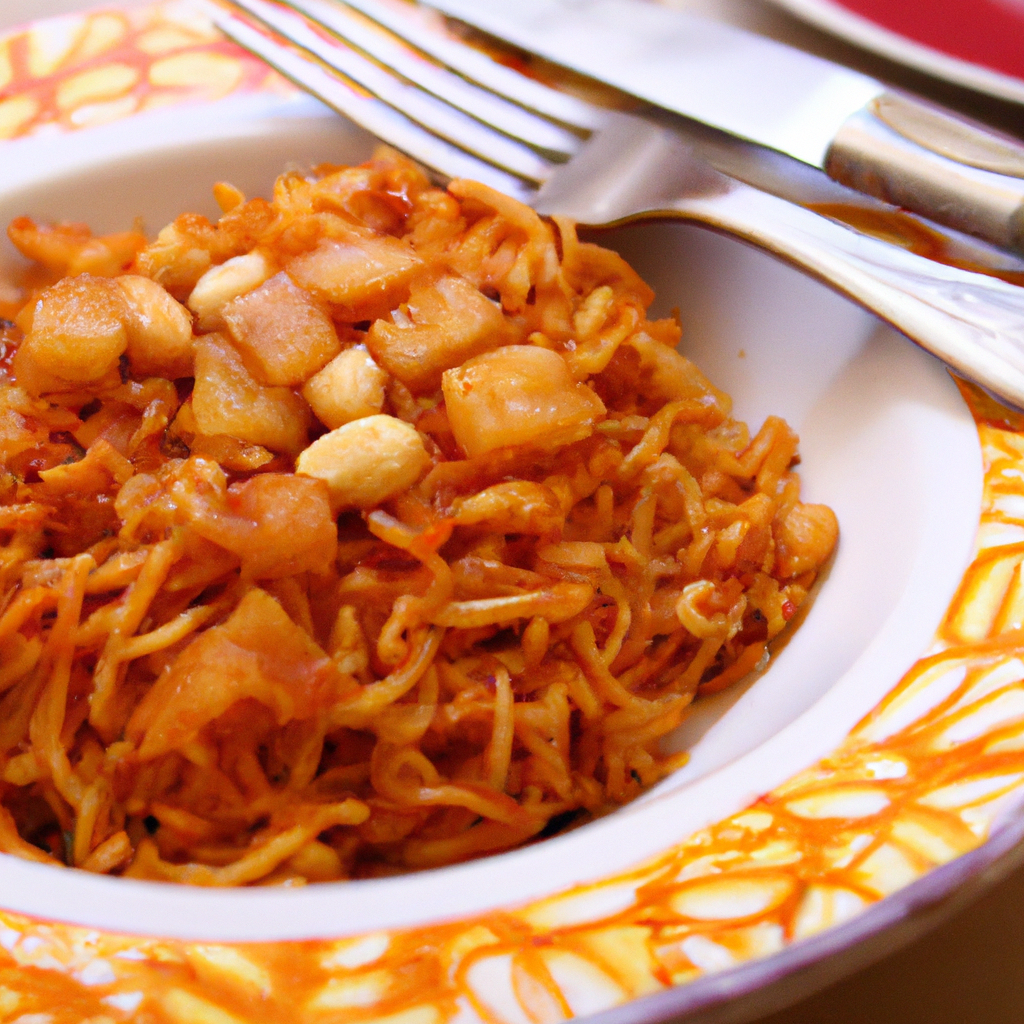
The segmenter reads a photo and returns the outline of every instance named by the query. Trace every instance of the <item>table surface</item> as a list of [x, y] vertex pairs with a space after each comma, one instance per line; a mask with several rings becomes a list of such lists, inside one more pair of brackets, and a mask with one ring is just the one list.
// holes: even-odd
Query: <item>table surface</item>
[[[1018, 1024], [1024, 1024], [1024, 871], [1022, 867], [926, 936], [856, 974], [787, 1009], [759, 1019], [758, 1024]], [[907, 69], [832, 38], [805, 25], [762, 0], [668, 0], [674, 5], [729, 21], [842, 62], [894, 84], [911, 89], [1012, 132], [1020, 133], [1021, 107], [985, 97]], [[99, 4], [85, 0], [0, 0], [0, 29], [41, 17]]]

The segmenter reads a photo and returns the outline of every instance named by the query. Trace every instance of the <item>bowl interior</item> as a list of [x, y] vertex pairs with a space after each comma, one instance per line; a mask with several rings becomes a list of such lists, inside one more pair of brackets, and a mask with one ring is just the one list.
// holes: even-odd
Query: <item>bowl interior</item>
[[[347, 934], [464, 915], [527, 900], [626, 869], [742, 806], [833, 749], [925, 650], [970, 558], [980, 502], [981, 460], [974, 423], [942, 365], [819, 283], [730, 238], [683, 225], [649, 224], [602, 235], [601, 243], [619, 249], [657, 290], [659, 313], [679, 307], [685, 330], [682, 349], [735, 399], [736, 413], [755, 430], [768, 413], [783, 415], [800, 434], [804, 499], [831, 504], [840, 519], [841, 541], [834, 563], [800, 629], [776, 652], [768, 671], [698, 705], [673, 740], [692, 751], [689, 764], [632, 805], [585, 828], [510, 854], [401, 878], [278, 891], [214, 892], [61, 872], [0, 855], [0, 902], [9, 910], [123, 932], [210, 940], [281, 939]], [[358, 161], [369, 152], [370, 139], [310, 101], [262, 97], [149, 115], [76, 135], [8, 144], [9, 161], [0, 171], [0, 221], [27, 214], [42, 220], [87, 221], [97, 232], [124, 229], [140, 216], [150, 234], [184, 210], [217, 215], [209, 189], [216, 180], [230, 180], [251, 195], [265, 193], [284, 166]], [[7, 245], [0, 261], [12, 265], [18, 258]]]

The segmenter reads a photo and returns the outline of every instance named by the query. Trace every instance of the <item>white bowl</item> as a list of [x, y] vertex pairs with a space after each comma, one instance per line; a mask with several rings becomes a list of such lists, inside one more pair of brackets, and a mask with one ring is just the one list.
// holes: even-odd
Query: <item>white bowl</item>
[[[589, 826], [509, 854], [398, 878], [277, 890], [214, 891], [91, 876], [0, 856], [0, 905], [9, 910], [112, 932], [207, 941], [285, 940], [360, 934], [460, 917], [518, 904], [616, 874], [670, 848], [695, 831], [734, 812], [833, 750], [927, 648], [972, 554], [981, 495], [982, 469], [975, 424], [943, 366], [857, 307], [810, 279], [735, 240], [691, 227], [661, 224], [616, 232], [600, 240], [621, 250], [656, 288], [661, 311], [679, 306], [685, 327], [683, 350], [735, 398], [737, 414], [756, 428], [768, 413], [780, 413], [800, 432], [804, 498], [831, 504], [840, 519], [841, 540], [834, 563], [802, 625], [764, 675], [700, 703], [676, 739], [692, 750], [690, 764], [633, 804]], [[140, 214], [151, 233], [185, 209], [217, 214], [209, 191], [215, 180], [231, 180], [249, 194], [265, 193], [285, 165], [358, 161], [370, 151], [368, 138], [311, 101], [264, 96], [147, 115], [74, 135], [8, 143], [0, 173], [0, 221], [20, 215], [89, 222], [96, 231], [124, 229]]]

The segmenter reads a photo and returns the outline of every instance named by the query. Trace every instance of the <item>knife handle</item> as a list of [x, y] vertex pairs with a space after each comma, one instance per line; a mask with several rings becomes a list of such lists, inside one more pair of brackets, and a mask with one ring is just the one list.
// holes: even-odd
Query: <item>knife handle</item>
[[1024, 251], [1024, 144], [925, 103], [899, 94], [885, 92], [844, 122], [827, 153], [826, 172], [836, 181], [1008, 249]]

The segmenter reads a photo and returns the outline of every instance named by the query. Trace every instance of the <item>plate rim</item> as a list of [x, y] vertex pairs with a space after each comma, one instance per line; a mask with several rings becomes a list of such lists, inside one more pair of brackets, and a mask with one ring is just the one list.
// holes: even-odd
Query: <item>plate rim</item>
[[[966, 906], [1024, 862], [1024, 796], [1015, 809], [1003, 816], [1002, 822], [980, 846], [936, 868], [864, 910], [855, 917], [809, 937], [791, 942], [775, 954], [743, 961], [734, 967], [647, 995], [585, 1018], [587, 1024], [655, 1024], [677, 1018], [695, 1024], [739, 1024], [778, 1012], [902, 948]], [[728, 1002], [730, 1009], [721, 1014], [714, 1012]], [[786, 989], [784, 985], [798, 975], [797, 983]], [[749, 1003], [756, 994], [757, 1006]]]
[[806, 22], [856, 45], [930, 76], [972, 89], [1005, 101], [1024, 104], [1024, 80], [945, 53], [885, 27], [830, 0], [767, 0]]

